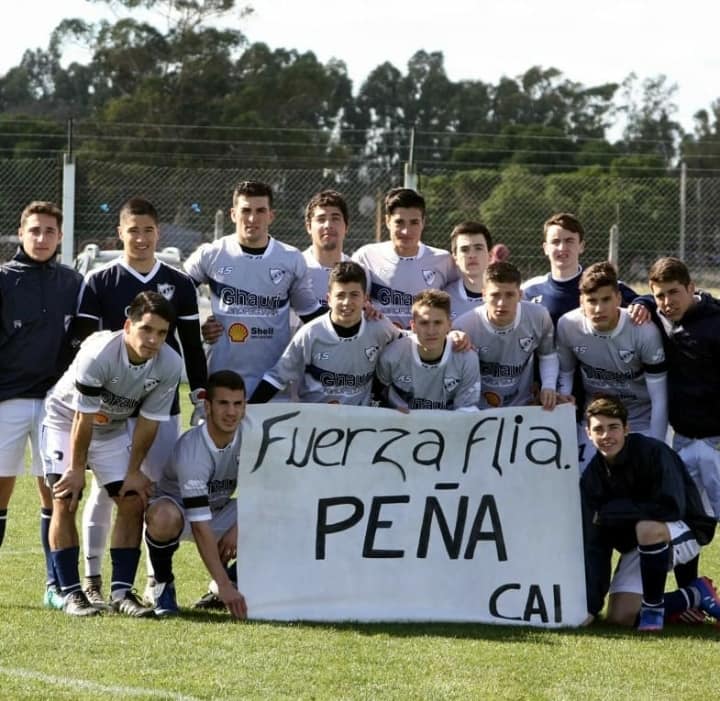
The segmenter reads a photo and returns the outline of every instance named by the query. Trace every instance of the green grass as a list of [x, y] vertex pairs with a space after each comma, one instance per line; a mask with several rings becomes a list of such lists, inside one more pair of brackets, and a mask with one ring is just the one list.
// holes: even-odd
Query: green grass
[[[720, 629], [671, 626], [660, 636], [642, 637], [632, 631], [602, 625], [580, 630], [545, 631], [527, 628], [450, 624], [313, 624], [231, 623], [225, 614], [185, 612], [175, 620], [132, 620], [114, 615], [80, 621], [41, 607], [44, 569], [38, 539], [38, 508], [33, 479], [21, 478], [10, 506], [8, 532], [0, 556], [0, 699], [262, 699], [266, 698], [349, 699], [610, 699], [703, 701], [716, 695]], [[179, 605], [186, 606], [206, 590], [207, 576], [193, 545], [184, 543], [176, 557]], [[715, 541], [703, 554], [702, 570], [720, 580], [720, 546]]]

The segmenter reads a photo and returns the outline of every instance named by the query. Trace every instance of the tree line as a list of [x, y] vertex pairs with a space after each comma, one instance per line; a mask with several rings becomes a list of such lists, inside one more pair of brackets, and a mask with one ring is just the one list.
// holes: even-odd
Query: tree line
[[[271, 165], [275, 167], [356, 166], [387, 168], [407, 159], [411, 130], [415, 136], [414, 158], [422, 169], [501, 169], [513, 165], [548, 174], [593, 167], [642, 176], [666, 174], [682, 158], [691, 170], [701, 173], [720, 169], [720, 101], [697, 113], [694, 132], [686, 134], [675, 118], [674, 86], [662, 75], [641, 80], [632, 73], [622, 82], [588, 86], [572, 80], [556, 69], [531, 66], [521, 76], [503, 77], [495, 83], [473, 80], [451, 81], [445, 71], [443, 53], [417, 50], [403, 71], [388, 62], [379, 63], [355, 93], [345, 65], [341, 60], [319, 61], [313, 53], [249, 43], [239, 29], [217, 27], [217, 20], [239, 19], [252, 10], [227, 0], [100, 0], [125, 14], [114, 21], [90, 23], [78, 18], [65, 19], [54, 29], [46, 48], [28, 49], [19, 64], [0, 77], [0, 158], [58, 151], [67, 145], [67, 120], [72, 119], [76, 150], [94, 156], [179, 164]], [[62, 54], [70, 41], [89, 48], [91, 60], [62, 66]], [[165, 19], [164, 27], [132, 16], [139, 7], [156, 11]], [[621, 138], [610, 142], [607, 131], [620, 118], [625, 125]]]

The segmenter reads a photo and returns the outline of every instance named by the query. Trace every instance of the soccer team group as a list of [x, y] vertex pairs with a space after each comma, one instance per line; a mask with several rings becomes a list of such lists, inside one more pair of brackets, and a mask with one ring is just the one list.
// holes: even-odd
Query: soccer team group
[[[585, 241], [582, 224], [568, 212], [554, 215], [544, 223], [542, 246], [551, 266], [548, 274], [526, 281], [482, 223], [468, 220], [452, 229], [448, 251], [422, 244], [426, 201], [414, 189], [394, 188], [384, 198], [388, 240], [364, 245], [350, 257], [342, 250], [350, 219], [346, 201], [331, 189], [312, 196], [304, 218], [311, 245], [303, 252], [268, 235], [274, 217], [272, 188], [263, 183], [246, 180], [235, 187], [231, 211], [235, 233], [199, 247], [186, 261], [184, 273], [157, 259], [158, 215], [150, 201], [133, 197], [118, 212], [122, 256], [85, 276], [55, 261], [62, 234], [62, 212], [51, 202], [33, 202], [21, 213], [18, 254], [0, 267], [0, 545], [5, 534], [11, 496], [29, 441], [40, 500], [40, 527], [46, 566], [45, 606], [79, 617], [111, 611], [139, 618], [179, 614], [172, 565], [180, 540], [192, 539], [211, 578], [210, 590], [193, 605], [200, 608], [226, 608], [234, 618], [245, 618], [248, 609], [236, 579], [237, 537], [235, 493], [245, 402], [292, 401], [392, 407], [400, 411], [431, 410], [481, 411], [504, 406], [575, 404], [578, 416], [579, 470], [590, 621], [599, 614], [608, 598], [606, 620], [646, 631], [660, 631], [666, 621], [720, 622], [720, 599], [710, 579], [699, 575], [700, 548], [713, 540], [720, 509], [720, 301], [695, 289], [685, 263], [671, 256], [657, 260], [649, 271], [650, 296], [639, 296], [621, 282], [609, 261], [580, 267]], [[184, 364], [194, 408], [190, 429], [181, 434], [178, 387]], [[142, 598], [133, 589], [144, 539], [147, 550], [147, 585]], [[213, 313], [200, 327], [196, 286], [207, 284]], [[80, 539], [76, 522], [88, 470], [92, 478], [82, 512], [84, 578], [80, 576]], [[102, 566], [108, 539], [112, 574], [108, 599], [103, 595]], [[671, 570], [679, 588], [665, 592]], [[614, 572], [610, 569], [614, 550], [621, 554]]]

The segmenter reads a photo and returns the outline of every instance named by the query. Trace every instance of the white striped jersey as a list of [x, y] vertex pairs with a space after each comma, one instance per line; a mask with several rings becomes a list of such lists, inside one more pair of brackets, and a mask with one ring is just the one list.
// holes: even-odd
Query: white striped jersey
[[[324, 308], [328, 308], [327, 297], [329, 278], [332, 268], [326, 267], [319, 263], [314, 254], [312, 246], [303, 251], [303, 256], [306, 262], [308, 274], [311, 280], [313, 289], [319, 305]], [[342, 252], [341, 257], [341, 261], [347, 261], [351, 258]]]
[[75, 411], [94, 414], [93, 438], [112, 437], [127, 431], [126, 420], [137, 412], [143, 417], [157, 421], [168, 421], [177, 385], [180, 380], [182, 358], [165, 342], [156, 356], [139, 365], [130, 363], [124, 339], [124, 330], [114, 332], [102, 331], [91, 334], [82, 344], [72, 364], [47, 396], [45, 404], [46, 412], [45, 425], [62, 430], [70, 430]]
[[369, 296], [374, 306], [388, 318], [402, 328], [408, 329], [412, 320], [411, 311], [414, 295], [427, 288], [443, 289], [449, 281], [457, 277], [456, 269], [451, 256], [447, 251], [421, 244], [417, 255], [413, 257], [398, 257], [391, 240], [363, 246], [353, 254], [352, 259], [364, 266], [369, 278]]
[[265, 251], [260, 255], [247, 254], [242, 250], [236, 235], [229, 235], [211, 243], [201, 245], [185, 262], [186, 271], [197, 284], [208, 283], [210, 288], [212, 313], [224, 328], [224, 332], [217, 342], [207, 345], [208, 373], [223, 369], [231, 369], [243, 375], [249, 397], [265, 371], [276, 363], [290, 339], [290, 305], [301, 316], [315, 312], [318, 305], [302, 254], [295, 248], [271, 238]]
[[180, 501], [183, 505], [188, 521], [193, 522], [210, 520], [226, 506], [236, 489], [243, 427], [239, 427], [232, 442], [224, 448], [218, 448], [208, 434], [207, 425], [203, 424], [189, 429], [179, 438], [174, 447], [171, 460], [167, 464], [157, 485], [157, 493], [169, 495]]
[[633, 430], [641, 431], [649, 429], [651, 412], [651, 403], [646, 383], [646, 374], [662, 375], [666, 371], [664, 349], [659, 331], [654, 324], [635, 325], [631, 321], [627, 312], [621, 308], [618, 324], [613, 330], [605, 332], [597, 331], [579, 308], [565, 314], [559, 319], [557, 329], [557, 343], [561, 372], [571, 372], [578, 364], [588, 404], [597, 394], [609, 394], [619, 397], [626, 406]]
[[[87, 275], [81, 289], [77, 315], [98, 321], [101, 329], [114, 331], [122, 328], [127, 317], [127, 310], [132, 300], [142, 291], [154, 291], [159, 293], [171, 303], [175, 311], [177, 320], [195, 320], [199, 319], [196, 289], [192, 279], [186, 274], [161, 261], [157, 260], [151, 271], [146, 274], [139, 273], [127, 264], [124, 259], [118, 258], [91, 272]], [[168, 331], [167, 343], [179, 353], [180, 349], [175, 333], [175, 322]]]
[[367, 320], [362, 318], [357, 334], [351, 337], [342, 337], [337, 334], [328, 314], [310, 321], [299, 329], [275, 366], [264, 375], [263, 379], [279, 389], [284, 389], [290, 381], [296, 381], [299, 401], [313, 403], [332, 403], [352, 405], [369, 405], [374, 374], [380, 351], [401, 333], [388, 319]]
[[444, 290], [451, 297], [451, 314], [450, 318], [454, 320], [463, 314], [483, 304], [483, 297], [474, 297], [468, 296], [463, 279], [461, 278], [447, 285]]
[[526, 405], [532, 400], [533, 363], [534, 355], [556, 357], [552, 322], [548, 311], [540, 305], [522, 301], [518, 305], [515, 321], [507, 327], [497, 328], [490, 323], [484, 305], [465, 313], [454, 322], [453, 327], [467, 333], [471, 341], [478, 351], [482, 387], [481, 391], [480, 408], [487, 408]]
[[476, 354], [472, 352], [453, 352], [451, 340], [447, 339], [442, 357], [438, 362], [430, 363], [423, 361], [419, 354], [416, 336], [411, 334], [395, 340], [381, 352], [376, 371], [379, 381], [388, 388], [388, 401], [394, 408], [419, 409], [443, 409], [454, 410], [478, 406], [480, 394], [480, 372]]

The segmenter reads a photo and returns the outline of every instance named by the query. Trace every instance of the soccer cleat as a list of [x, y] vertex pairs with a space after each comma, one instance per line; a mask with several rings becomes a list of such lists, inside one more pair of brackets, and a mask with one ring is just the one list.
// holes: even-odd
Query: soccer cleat
[[708, 577], [702, 576], [693, 581], [689, 586], [699, 592], [700, 600], [698, 608], [718, 621], [720, 621], [720, 597], [714, 587], [712, 581]]
[[56, 610], [62, 610], [65, 602], [64, 598], [57, 587], [54, 585], [49, 585], [46, 590], [43, 599], [43, 604], [45, 608]]
[[64, 600], [63, 610], [65, 614], [81, 617], [99, 615], [100, 611], [92, 606], [86, 595], [80, 588], [69, 593]]
[[663, 630], [664, 616], [664, 609], [661, 607], [648, 607], [642, 606], [640, 612], [640, 617], [637, 629], [640, 632], [659, 632]]
[[154, 590], [157, 584], [156, 579], [152, 576], [147, 576], [146, 586], [144, 590], [142, 600], [146, 605], [154, 607], [155, 603], [155, 595]]
[[179, 608], [177, 604], [175, 586], [173, 582], [157, 582], [153, 589], [154, 612], [157, 617], [167, 617], [179, 615]]
[[124, 594], [121, 598], [112, 598], [111, 605], [114, 612], [132, 617], [154, 617], [154, 611], [152, 607], [146, 607], [138, 598], [134, 591], [130, 590], [126, 590]]
[[667, 622], [673, 624], [696, 625], [703, 625], [706, 621], [706, 614], [698, 608], [694, 607], [681, 612], [677, 612], [668, 617]]
[[209, 591], [205, 594], [192, 605], [192, 609], [211, 610], [225, 610], [225, 605], [221, 599], [213, 591]]
[[87, 598], [93, 607], [102, 612], [110, 611], [111, 607], [105, 600], [102, 593], [102, 583], [101, 576], [98, 576], [85, 577], [83, 589]]

